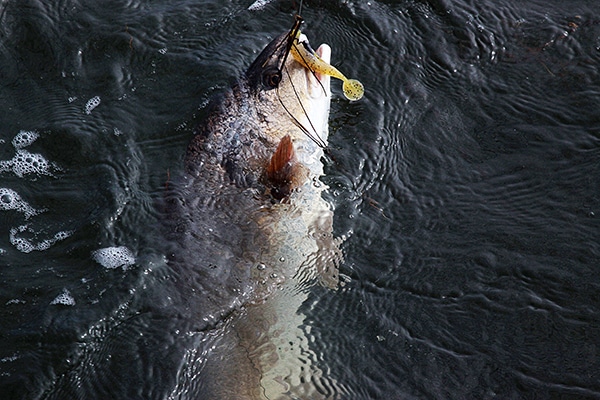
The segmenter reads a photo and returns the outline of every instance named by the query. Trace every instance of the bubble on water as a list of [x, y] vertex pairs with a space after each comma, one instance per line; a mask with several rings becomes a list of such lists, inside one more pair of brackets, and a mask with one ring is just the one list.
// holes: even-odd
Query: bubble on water
[[21, 149], [30, 145], [39, 138], [39, 134], [34, 131], [25, 131], [21, 130], [13, 139], [12, 142], [13, 146], [17, 149]]
[[113, 269], [121, 267], [125, 270], [135, 263], [135, 256], [131, 250], [124, 246], [120, 246], [116, 247], [109, 247], [97, 250], [92, 253], [92, 258], [102, 266], [109, 269]]
[[50, 164], [44, 157], [39, 154], [30, 153], [25, 150], [18, 150], [17, 153], [13, 159], [13, 171], [17, 176], [22, 177], [22, 176], [34, 173], [41, 175], [50, 175]]
[[12, 170], [12, 160], [0, 160], [0, 172], [7, 172]]
[[48, 161], [40, 154], [29, 152], [23, 148], [30, 145], [39, 138], [39, 134], [34, 131], [26, 131], [22, 130], [11, 140], [16, 152], [14, 156], [11, 160], [0, 160], [0, 173], [5, 172], [12, 172], [19, 177], [31, 174], [46, 175], [52, 176], [51, 169], [57, 170], [61, 169], [54, 164]]
[[20, 148], [16, 153], [12, 160], [4, 160], [0, 161], [0, 172], [6, 172], [11, 171], [19, 177], [31, 174], [46, 175], [52, 176], [50, 170], [51, 164], [40, 154], [31, 153]]
[[251, 4], [248, 8], [248, 10], [252, 11], [256, 11], [261, 10], [267, 6], [272, 0], [256, 0], [255, 2]]
[[56, 297], [50, 304], [53, 305], [60, 305], [73, 306], [76, 304], [75, 300], [68, 290], [63, 288], [63, 292]]
[[36, 210], [23, 200], [18, 193], [11, 189], [7, 188], [0, 188], [0, 210], [14, 210], [20, 212], [24, 214], [26, 219], [38, 214], [40, 211]]
[[[48, 249], [54, 244], [67, 238], [72, 235], [73, 231], [63, 231], [57, 232], [52, 238], [36, 241], [39, 234], [31, 229], [28, 225], [23, 225], [16, 228], [11, 228], [9, 238], [12, 245], [20, 251], [24, 253], [29, 253], [33, 251], [43, 251]], [[29, 238], [22, 235], [24, 233], [28, 233]]]
[[89, 99], [85, 106], [85, 113], [89, 115], [92, 111], [94, 109], [101, 103], [101, 100], [99, 96], [92, 97], [94, 98]]
[[50, 247], [50, 246], [54, 243], [49, 240], [44, 240], [36, 244], [35, 246], [35, 250], [42, 251], [49, 249]]
[[70, 236], [72, 235], [73, 231], [60, 231], [55, 234], [53, 239], [55, 240], [53, 241], [60, 241], [64, 240]]
[[27, 228], [26, 224], [17, 228], [11, 228], [10, 232], [9, 237], [11, 244], [21, 252], [28, 253], [34, 250], [34, 247], [29, 240], [17, 236], [18, 233], [23, 233]]
[[4, 358], [0, 359], [0, 362], [4, 363], [9, 362], [15, 361], [15, 360], [19, 359], [19, 357], [17, 353], [15, 353], [11, 356], [3, 357]]

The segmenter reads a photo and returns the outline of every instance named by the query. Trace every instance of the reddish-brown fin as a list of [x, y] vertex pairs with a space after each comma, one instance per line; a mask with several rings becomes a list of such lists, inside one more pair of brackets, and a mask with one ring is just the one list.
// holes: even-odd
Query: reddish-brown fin
[[286, 197], [297, 187], [302, 184], [306, 177], [306, 168], [297, 160], [293, 144], [289, 135], [285, 135], [280, 142], [271, 159], [266, 169], [266, 178], [273, 197], [280, 200]]

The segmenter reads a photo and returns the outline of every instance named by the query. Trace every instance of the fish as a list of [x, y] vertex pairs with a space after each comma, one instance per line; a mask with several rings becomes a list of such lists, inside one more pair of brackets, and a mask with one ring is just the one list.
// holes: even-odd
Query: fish
[[[322, 285], [334, 291], [339, 287], [339, 265], [343, 258], [340, 248], [343, 238], [333, 236], [333, 206], [322, 197], [328, 187], [321, 179], [324, 174], [323, 159], [328, 140], [328, 121], [331, 95], [329, 75], [313, 71], [308, 65], [288, 56], [295, 40], [309, 41], [295, 23], [291, 31], [281, 34], [269, 43], [239, 79], [209, 107], [206, 118], [197, 127], [186, 151], [183, 176], [171, 183], [165, 202], [165, 214], [168, 221], [169, 266], [190, 318], [197, 323], [187, 331], [198, 340], [185, 354], [172, 397], [179, 393], [189, 393], [189, 387], [195, 387], [200, 398], [229, 399], [327, 398], [327, 394], [343, 392], [343, 387], [312, 363], [318, 356], [311, 351], [305, 328], [305, 317], [300, 310], [314, 285]], [[313, 54], [328, 64], [332, 48], [323, 43]]]
[[334, 77], [343, 81], [342, 89], [345, 97], [352, 101], [358, 101], [364, 96], [364, 87], [361, 82], [355, 79], [349, 79], [336, 68], [323, 59], [311, 48], [309, 42], [303, 39], [299, 29], [294, 38], [290, 51], [295, 60], [316, 73], [322, 74]]

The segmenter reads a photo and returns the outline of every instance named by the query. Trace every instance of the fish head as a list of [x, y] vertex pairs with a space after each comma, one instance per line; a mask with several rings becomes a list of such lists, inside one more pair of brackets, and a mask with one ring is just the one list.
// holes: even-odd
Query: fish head
[[[292, 34], [283, 33], [268, 44], [233, 87], [211, 105], [207, 118], [196, 128], [196, 134], [189, 147], [186, 156], [186, 170], [190, 175], [195, 176], [224, 168], [231, 181], [239, 187], [254, 187], [263, 192], [261, 185], [281, 186], [282, 191], [277, 197], [285, 196], [308, 179], [316, 179], [323, 174], [323, 166], [320, 160], [327, 145], [328, 123], [330, 104], [330, 77], [313, 72], [294, 59], [290, 52]], [[270, 182], [269, 166], [284, 166], [283, 180], [291, 185]], [[315, 51], [324, 61], [329, 62], [332, 49], [324, 43]], [[300, 35], [299, 40], [307, 41], [306, 36]], [[283, 141], [287, 135], [290, 140]], [[290, 163], [295, 165], [287, 169]]]
[[[296, 61], [289, 53], [292, 39], [290, 33], [284, 33], [269, 43], [250, 66], [246, 73], [248, 89], [252, 94], [258, 111], [268, 126], [265, 132], [266, 136], [276, 144], [285, 136], [289, 135], [297, 147], [308, 141], [318, 142], [317, 146], [324, 147], [327, 143], [327, 125], [330, 103], [330, 77], [313, 72]], [[315, 51], [326, 62], [330, 61], [331, 49], [327, 44], [323, 44]], [[309, 42], [305, 35], [301, 35], [299, 40]]]

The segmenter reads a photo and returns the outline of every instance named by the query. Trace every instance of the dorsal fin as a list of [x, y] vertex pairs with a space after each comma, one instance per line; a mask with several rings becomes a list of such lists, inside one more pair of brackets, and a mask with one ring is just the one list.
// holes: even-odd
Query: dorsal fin
[[306, 169], [298, 162], [290, 135], [287, 135], [282, 138], [269, 163], [266, 169], [266, 178], [270, 187], [272, 196], [278, 200], [281, 200], [290, 194], [292, 190], [301, 185], [306, 177]]

